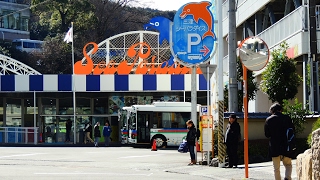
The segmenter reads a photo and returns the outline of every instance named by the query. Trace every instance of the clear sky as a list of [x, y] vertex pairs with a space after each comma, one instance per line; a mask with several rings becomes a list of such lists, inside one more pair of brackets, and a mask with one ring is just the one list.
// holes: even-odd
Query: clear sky
[[182, 6], [187, 3], [192, 2], [196, 2], [205, 1], [203, 0], [137, 0], [141, 5], [138, 6], [148, 7], [153, 9], [164, 10], [162, 11], [169, 10], [177, 10]]

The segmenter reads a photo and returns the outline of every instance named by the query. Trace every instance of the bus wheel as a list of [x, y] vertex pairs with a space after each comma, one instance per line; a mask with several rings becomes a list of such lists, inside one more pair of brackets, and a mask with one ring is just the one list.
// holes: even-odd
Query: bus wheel
[[162, 148], [167, 146], [167, 144], [165, 136], [161, 135], [158, 134], [158, 135], [153, 136], [151, 143], [151, 146], [154, 140], [156, 141], [156, 143], [157, 148]]

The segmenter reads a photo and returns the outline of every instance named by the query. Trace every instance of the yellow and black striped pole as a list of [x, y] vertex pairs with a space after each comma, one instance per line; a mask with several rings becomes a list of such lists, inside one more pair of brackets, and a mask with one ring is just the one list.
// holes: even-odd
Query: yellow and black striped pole
[[226, 149], [224, 142], [224, 101], [219, 101], [218, 103], [219, 113], [218, 130], [218, 154], [219, 166], [224, 166], [225, 161]]

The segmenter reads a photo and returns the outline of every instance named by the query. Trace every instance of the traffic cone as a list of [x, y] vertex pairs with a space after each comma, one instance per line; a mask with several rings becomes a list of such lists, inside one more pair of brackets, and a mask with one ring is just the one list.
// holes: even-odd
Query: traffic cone
[[39, 140], [40, 143], [42, 143], [42, 133], [40, 133]]
[[200, 150], [200, 146], [198, 142], [196, 142], [196, 148], [197, 152], [202, 152]]
[[156, 140], [154, 138], [153, 143], [153, 144], [151, 150], [152, 151], [157, 151]]

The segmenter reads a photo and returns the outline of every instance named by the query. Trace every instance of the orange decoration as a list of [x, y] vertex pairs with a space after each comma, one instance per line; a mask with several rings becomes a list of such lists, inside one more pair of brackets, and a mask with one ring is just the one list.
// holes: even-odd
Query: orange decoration
[[[138, 59], [143, 59], [136, 68], [134, 72], [136, 74], [191, 74], [191, 68], [183, 66], [176, 62], [172, 65], [168, 67], [166, 61], [159, 65], [154, 63], [156, 56], [151, 57], [152, 62], [149, 66], [146, 59], [151, 56], [151, 51], [150, 46], [144, 42], [135, 44], [130, 47], [127, 52], [128, 57], [135, 58], [133, 63], [130, 66], [125, 59], [121, 62], [117, 64], [112, 59], [107, 65], [105, 61], [101, 61], [98, 65], [94, 65], [92, 60], [88, 54], [87, 54], [86, 50], [88, 45], [93, 45], [93, 50], [91, 55], [95, 54], [98, 50], [98, 46], [95, 42], [90, 42], [83, 47], [83, 53], [87, 63], [83, 65], [81, 60], [76, 62], [74, 65], [74, 70], [75, 74], [82, 74], [86, 75], [91, 74], [97, 75], [102, 74], [112, 74], [127, 75], [131, 73], [134, 69], [134, 65]], [[197, 74], [202, 74], [200, 68], [197, 68]], [[138, 53], [134, 48], [139, 46]], [[144, 54], [143, 48], [148, 51]]]

